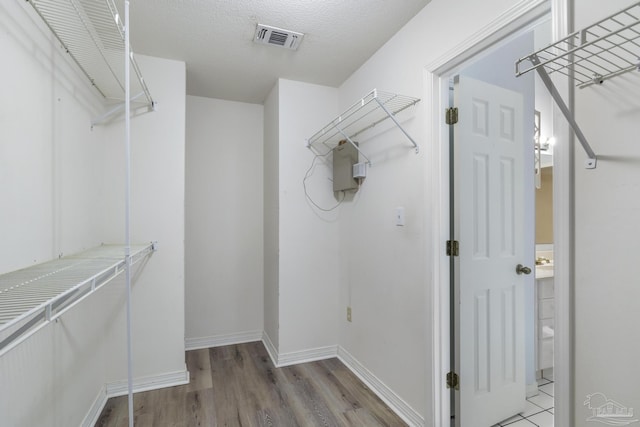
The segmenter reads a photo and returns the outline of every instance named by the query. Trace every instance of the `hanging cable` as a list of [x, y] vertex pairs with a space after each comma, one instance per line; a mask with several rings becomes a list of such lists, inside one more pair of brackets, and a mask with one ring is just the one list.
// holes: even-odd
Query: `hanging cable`
[[310, 195], [307, 188], [306, 183], [307, 179], [310, 178], [315, 167], [316, 161], [319, 158], [325, 158], [332, 154], [332, 150], [331, 150], [324, 154], [316, 154], [313, 159], [310, 166], [306, 172], [302, 182], [304, 190], [305, 196], [310, 203], [318, 209], [325, 212], [330, 212], [336, 209], [341, 205], [345, 198], [345, 192], [341, 190], [342, 197], [337, 204], [330, 208], [326, 208], [322, 207], [315, 202]]

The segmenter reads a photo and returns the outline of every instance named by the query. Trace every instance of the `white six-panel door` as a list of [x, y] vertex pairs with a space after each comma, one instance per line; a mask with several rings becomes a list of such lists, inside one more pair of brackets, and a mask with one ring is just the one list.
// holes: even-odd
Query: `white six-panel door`
[[456, 264], [456, 303], [454, 308], [456, 328], [456, 371], [459, 375], [459, 391], [456, 395], [456, 425], [464, 427], [489, 427], [524, 410], [526, 392], [524, 344], [524, 282], [522, 276], [516, 273], [516, 266], [524, 262], [523, 213], [523, 152], [527, 142], [523, 140], [523, 98], [520, 94], [460, 75], [454, 89], [455, 106], [459, 109], [459, 121], [454, 127], [454, 170], [455, 230], [460, 249]]

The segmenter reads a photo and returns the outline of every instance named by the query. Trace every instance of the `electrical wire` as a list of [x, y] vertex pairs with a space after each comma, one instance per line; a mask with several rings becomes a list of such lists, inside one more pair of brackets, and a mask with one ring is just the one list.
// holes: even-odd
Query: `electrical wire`
[[316, 161], [319, 158], [325, 158], [334, 152], [331, 150], [324, 154], [316, 154], [313, 159], [310, 166], [306, 172], [302, 182], [304, 190], [305, 196], [310, 203], [318, 209], [325, 212], [330, 212], [338, 208], [342, 203], [345, 199], [345, 193], [346, 192], [342, 191], [342, 197], [337, 204], [330, 208], [326, 208], [322, 207], [315, 202], [310, 195], [307, 188], [306, 183], [307, 179], [312, 175], [312, 171], [314, 170]]

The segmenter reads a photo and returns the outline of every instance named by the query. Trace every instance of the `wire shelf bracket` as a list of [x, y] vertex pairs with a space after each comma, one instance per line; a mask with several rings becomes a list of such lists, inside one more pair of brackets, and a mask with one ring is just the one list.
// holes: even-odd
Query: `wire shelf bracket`
[[[124, 110], [125, 89], [124, 72], [126, 59], [125, 54], [125, 35], [126, 29], [120, 14], [113, 0], [26, 0], [40, 17], [91, 84], [106, 101], [119, 101], [116, 106], [90, 122], [93, 127], [107, 122]], [[140, 94], [131, 99], [140, 108], [144, 108], [148, 111], [154, 111], [156, 106], [133, 54], [129, 53], [130, 66], [137, 79], [133, 79], [133, 93]]]
[[585, 167], [589, 169], [595, 169], [598, 159], [549, 76], [555, 73], [565, 75], [574, 81], [577, 87], [581, 89], [596, 84], [600, 84], [609, 79], [633, 71], [640, 71], [640, 1], [622, 10], [566, 37], [546, 47], [516, 61], [516, 76], [518, 77], [535, 69], [556, 103], [575, 133], [587, 155]]
[[306, 146], [310, 149], [322, 145], [330, 150], [336, 147], [341, 140], [346, 140], [366, 159], [367, 164], [371, 165], [369, 158], [363, 153], [358, 145], [354, 140], [357, 136], [384, 121], [390, 119], [408, 139], [418, 153], [420, 148], [415, 141], [406, 131], [396, 118], [397, 114], [417, 104], [421, 100], [417, 98], [380, 91], [374, 89], [317, 132], [306, 141]]

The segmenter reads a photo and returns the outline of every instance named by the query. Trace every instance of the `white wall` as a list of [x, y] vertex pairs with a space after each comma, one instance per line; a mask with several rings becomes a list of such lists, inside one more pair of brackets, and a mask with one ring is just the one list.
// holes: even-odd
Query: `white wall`
[[[141, 377], [185, 370], [184, 355], [185, 314], [184, 310], [185, 170], [185, 127], [186, 77], [185, 64], [181, 62], [137, 55], [137, 60], [154, 99], [158, 104], [157, 111], [135, 117], [131, 123], [131, 160], [132, 164], [131, 189], [131, 243], [158, 242], [158, 249], [147, 262], [134, 287], [133, 302], [134, 377]], [[124, 164], [123, 121], [118, 121], [101, 129], [106, 139], [104, 146], [104, 191], [102, 195], [102, 242], [122, 242], [124, 237]], [[126, 359], [120, 359], [110, 369], [110, 381], [126, 379], [123, 375]], [[115, 339], [123, 344], [124, 335]]]
[[[339, 252], [337, 219], [340, 211], [325, 213], [313, 208], [305, 198], [302, 181], [305, 173], [311, 165], [314, 155], [305, 145], [306, 139], [323, 126], [337, 114], [337, 89], [280, 79], [278, 84], [279, 120], [279, 195], [279, 353], [283, 354], [336, 345], [339, 312], [338, 305], [338, 289], [339, 277], [338, 268]], [[330, 207], [336, 204], [327, 168], [320, 164], [308, 182], [309, 192], [317, 203], [324, 207]]]
[[0, 272], [10, 271], [55, 258], [61, 253], [72, 253], [99, 243], [98, 217], [94, 211], [98, 203], [101, 184], [100, 148], [101, 136], [91, 130], [89, 125], [91, 118], [101, 107], [95, 94], [59, 51], [49, 32], [34, 20], [31, 6], [23, 7], [13, 2], [5, 2], [0, 7], [0, 47], [7, 66], [2, 68], [2, 95], [0, 99], [0, 181], [0, 198], [4, 207], [0, 211], [0, 234], [4, 243], [0, 246]]
[[[345, 275], [348, 279], [343, 285], [341, 308], [348, 303], [348, 294], [353, 308], [353, 323], [341, 322], [340, 344], [358, 359], [431, 424], [432, 408], [432, 383], [437, 380], [431, 377], [432, 351], [432, 337], [430, 321], [431, 289], [439, 284], [432, 282], [432, 239], [438, 238], [438, 231], [431, 228], [431, 203], [435, 203], [437, 195], [431, 194], [430, 175], [440, 173], [429, 169], [431, 148], [430, 130], [425, 127], [423, 118], [430, 99], [426, 99], [418, 105], [413, 119], [403, 124], [422, 148], [419, 155], [413, 153], [407, 140], [396, 130], [368, 141], [363, 149], [379, 154], [373, 158], [374, 166], [370, 169], [357, 203], [341, 228], [343, 246], [341, 252], [350, 256]], [[504, 1], [467, 2], [463, 5], [443, 0], [433, 0], [411, 21], [340, 87], [341, 107], [346, 107], [374, 87], [422, 98], [431, 90], [423, 85], [425, 68], [518, 2]], [[398, 206], [405, 206], [407, 226], [401, 228], [394, 226], [394, 209]]]
[[186, 210], [186, 338], [188, 348], [193, 345], [208, 346], [225, 335], [238, 336], [244, 334], [261, 336], [263, 328], [263, 108], [258, 105], [187, 96]]
[[[637, 142], [640, 119], [640, 74], [632, 72], [607, 81], [602, 85], [576, 90], [576, 119], [598, 157], [597, 170], [585, 170], [582, 165], [586, 157], [576, 140], [575, 170], [575, 302], [575, 426], [593, 425], [585, 419], [593, 413], [583, 403], [589, 394], [598, 392], [628, 408], [634, 408], [635, 420], [640, 406], [640, 370], [636, 367], [640, 350], [640, 331], [637, 326], [640, 291], [636, 267], [640, 254], [638, 239], [640, 208], [640, 147]], [[617, 0], [605, 3], [589, 0], [576, 2], [576, 30], [586, 26], [632, 4], [631, 0]]]
[[[123, 193], [122, 122], [90, 130], [90, 120], [106, 109], [84, 77], [72, 65], [27, 3], [4, 1], [0, 7], [0, 48], [8, 65], [2, 69], [2, 96], [0, 100], [0, 167], [3, 185], [0, 196], [10, 208], [1, 210], [0, 233], [3, 237], [0, 273], [95, 246], [103, 242], [123, 242]], [[172, 374], [186, 376], [184, 361], [184, 128], [185, 76], [184, 63], [139, 57], [140, 66], [161, 110], [133, 119], [133, 196], [132, 238], [134, 242], [159, 241], [159, 250], [145, 265], [136, 266], [134, 292], [134, 374], [136, 378]], [[0, 424], [9, 426], [30, 425], [57, 426], [79, 425], [93, 404], [101, 399], [105, 383], [126, 379], [123, 277], [109, 284], [0, 358]]]
[[263, 281], [264, 315], [264, 332], [267, 340], [276, 348], [272, 349], [277, 352], [279, 347], [279, 212], [279, 105], [279, 86], [277, 82], [265, 101], [264, 108], [264, 165], [263, 169], [264, 177], [263, 181], [264, 239], [264, 277]]

